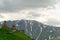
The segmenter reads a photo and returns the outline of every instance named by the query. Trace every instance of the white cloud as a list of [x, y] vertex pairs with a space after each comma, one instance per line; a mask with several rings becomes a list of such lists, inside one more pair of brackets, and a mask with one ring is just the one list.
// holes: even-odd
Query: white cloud
[[[0, 4], [0, 8], [1, 14], [0, 12], [1, 18], [0, 16], [0, 21], [7, 20], [18, 20], [25, 19], [30, 20], [34, 20], [45, 23], [48, 24], [46, 23], [54, 25], [56, 25], [54, 24], [59, 25], [60, 23], [60, 2], [57, 0], [56, 1], [57, 3], [55, 5], [55, 0], [36, 0], [38, 1], [34, 0], [16, 0], [18, 1], [14, 0], [10, 0], [6, 1], [8, 0], [3, 1], [5, 0], [0, 0], [1, 1]], [[53, 1], [54, 1], [54, 2], [53, 3]], [[14, 12], [13, 13], [13, 11], [14, 11]], [[17, 12], [16, 13], [16, 11], [17, 11]]]
[[22, 10], [18, 12], [12, 13], [1, 13], [2, 17], [3, 16], [5, 17], [0, 19], [7, 20], [19, 20], [23, 19], [32, 20], [36, 20], [40, 22], [45, 22], [47, 19], [48, 13], [47, 12], [47, 8], [38, 8], [36, 9], [32, 9]]

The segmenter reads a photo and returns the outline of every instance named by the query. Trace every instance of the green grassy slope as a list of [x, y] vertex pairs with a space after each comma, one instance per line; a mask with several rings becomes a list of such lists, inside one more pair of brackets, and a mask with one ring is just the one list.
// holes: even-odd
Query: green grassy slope
[[2, 28], [0, 30], [0, 40], [32, 40], [32, 39], [24, 34], [17, 31], [10, 33], [12, 31], [10, 29]]
[[60, 36], [58, 36], [53, 40], [60, 40]]

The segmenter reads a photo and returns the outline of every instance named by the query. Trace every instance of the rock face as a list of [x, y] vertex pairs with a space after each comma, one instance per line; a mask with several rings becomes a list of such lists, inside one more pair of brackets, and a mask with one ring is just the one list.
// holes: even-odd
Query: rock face
[[[8, 26], [11, 28], [12, 28], [12, 26], [15, 22], [16, 26], [16, 29], [19, 30], [24, 30], [24, 33], [32, 38], [36, 40], [53, 40], [55, 37], [60, 36], [60, 27], [56, 27], [48, 25], [43, 24], [33, 20], [18, 20], [14, 21], [7, 21]], [[0, 25], [2, 25], [1, 23]]]

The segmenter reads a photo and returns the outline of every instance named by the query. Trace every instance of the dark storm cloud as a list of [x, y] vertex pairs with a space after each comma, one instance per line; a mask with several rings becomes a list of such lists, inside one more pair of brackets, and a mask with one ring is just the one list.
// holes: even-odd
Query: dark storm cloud
[[0, 2], [0, 12], [13, 12], [25, 9], [36, 8], [42, 8], [40, 7], [44, 8], [42, 7], [53, 6], [55, 4], [55, 0], [0, 0], [1, 4]]

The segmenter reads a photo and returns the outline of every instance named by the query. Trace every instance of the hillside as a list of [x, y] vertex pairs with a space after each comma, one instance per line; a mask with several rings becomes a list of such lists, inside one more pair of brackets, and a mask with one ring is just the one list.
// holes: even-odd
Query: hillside
[[22, 33], [21, 33], [18, 31], [12, 32], [12, 30], [7, 28], [0, 28], [0, 40], [31, 40], [31, 38]]
[[[11, 28], [11, 29], [16, 29], [16, 30], [24, 30], [24, 34], [28, 35], [29, 37], [31, 37], [32, 39], [35, 39], [35, 40], [53, 40], [56, 39], [57, 37], [60, 37], [60, 27], [52, 26], [51, 25], [46, 25], [46, 24], [41, 23], [34, 20], [14, 20], [14, 21], [6, 21], [5, 23], [2, 22], [0, 22], [0, 28], [3, 27], [5, 28], [5, 27]], [[10, 34], [11, 32], [9, 29], [8, 34]], [[12, 33], [15, 34], [16, 32]], [[21, 34], [17, 31], [18, 33]], [[3, 23], [3, 24], [2, 24]], [[4, 24], [4, 25], [3, 24]], [[3, 25], [3, 26], [2, 25]], [[24, 40], [24, 39], [23, 39]]]

